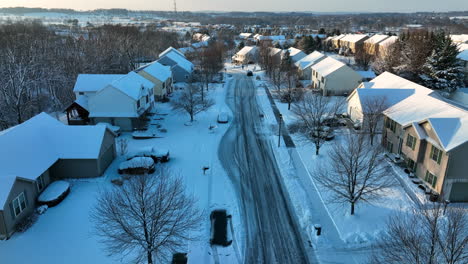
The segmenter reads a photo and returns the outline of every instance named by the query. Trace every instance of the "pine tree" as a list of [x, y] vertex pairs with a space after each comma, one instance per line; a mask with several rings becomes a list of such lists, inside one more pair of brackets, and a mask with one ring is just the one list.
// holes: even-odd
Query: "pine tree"
[[424, 74], [422, 77], [425, 81], [425, 85], [433, 89], [444, 90], [447, 92], [451, 92], [461, 86], [463, 81], [463, 74], [461, 64], [456, 58], [459, 53], [457, 45], [453, 43], [449, 36], [442, 32], [440, 32], [435, 35], [435, 46], [433, 52], [427, 59], [424, 65]]
[[245, 47], [245, 45], [243, 41], [242, 41], [238, 44], [237, 49], [238, 50], [240, 50]]

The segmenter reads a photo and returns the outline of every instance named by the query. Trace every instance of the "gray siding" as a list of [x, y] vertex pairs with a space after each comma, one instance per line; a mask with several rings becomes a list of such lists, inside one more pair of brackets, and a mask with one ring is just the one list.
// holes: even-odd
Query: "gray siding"
[[101, 122], [103, 122], [108, 123], [112, 125], [119, 126], [121, 129], [121, 131], [126, 131], [128, 132], [133, 131], [134, 127], [134, 120], [138, 118], [123, 118], [103, 117], [93, 117], [95, 118], [90, 118], [92, 124], [97, 124]]
[[51, 175], [54, 180], [68, 178], [87, 178], [96, 177], [100, 176], [98, 169], [98, 161], [95, 159], [70, 159], [66, 160], [60, 159], [50, 168]]
[[[14, 231], [16, 225], [21, 221], [26, 218], [34, 212], [35, 208], [36, 199], [37, 195], [35, 182], [31, 182], [19, 179], [14, 183], [14, 184], [11, 190], [6, 203], [3, 208], [2, 219], [0, 219], [0, 226], [4, 226], [0, 230], [5, 230], [6, 227], [6, 232], [0, 234], [0, 237], [9, 237]], [[27, 205], [25, 210], [20, 213], [16, 218], [12, 210], [12, 202], [21, 192], [25, 192], [26, 200]]]
[[[447, 170], [447, 179], [464, 179], [468, 180], [468, 164], [467, 160], [468, 154], [468, 142], [452, 150], [449, 154], [449, 162]], [[468, 192], [468, 189], [465, 191]]]
[[111, 132], [107, 131], [106, 130], [102, 144], [97, 164], [98, 166], [98, 171], [99, 175], [102, 175], [109, 165], [111, 164], [114, 159], [116, 155], [115, 140], [115, 138]]

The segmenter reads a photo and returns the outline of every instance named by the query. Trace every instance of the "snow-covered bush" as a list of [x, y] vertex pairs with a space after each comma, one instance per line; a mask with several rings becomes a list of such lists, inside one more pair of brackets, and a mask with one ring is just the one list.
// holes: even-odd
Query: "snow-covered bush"
[[47, 205], [48, 207], [52, 207], [57, 205], [67, 196], [70, 191], [70, 185], [68, 182], [64, 181], [56, 181], [52, 183], [42, 192], [42, 193], [38, 198], [38, 203], [41, 205]]
[[154, 164], [155, 164], [154, 160], [150, 157], [135, 157], [123, 162], [119, 165], [118, 173], [123, 174], [143, 174], [150, 173], [154, 172]]

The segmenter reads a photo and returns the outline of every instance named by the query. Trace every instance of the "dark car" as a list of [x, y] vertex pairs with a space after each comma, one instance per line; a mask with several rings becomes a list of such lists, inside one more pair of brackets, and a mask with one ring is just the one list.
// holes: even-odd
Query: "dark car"
[[247, 71], [247, 76], [253, 76], [253, 72], [251, 71]]
[[211, 237], [210, 241], [211, 245], [218, 245], [226, 247], [227, 246], [231, 245], [232, 241], [233, 240], [228, 240], [228, 220], [231, 219], [231, 215], [227, 214], [226, 210], [215, 210], [210, 214], [211, 226]]

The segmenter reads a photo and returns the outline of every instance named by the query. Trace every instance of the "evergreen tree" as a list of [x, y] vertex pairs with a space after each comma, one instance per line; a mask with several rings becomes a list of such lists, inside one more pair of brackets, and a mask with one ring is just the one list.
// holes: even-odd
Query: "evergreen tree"
[[450, 38], [450, 37], [443, 32], [440, 32], [434, 35], [435, 45], [431, 55], [427, 58], [423, 68], [425, 73], [421, 77], [425, 81], [425, 85], [433, 89], [444, 90], [451, 92], [463, 84], [463, 74], [461, 65], [457, 58], [456, 58], [459, 53], [457, 46]]
[[238, 44], [237, 49], [238, 50], [240, 50], [245, 47], [245, 45], [243, 41], [242, 41]]

